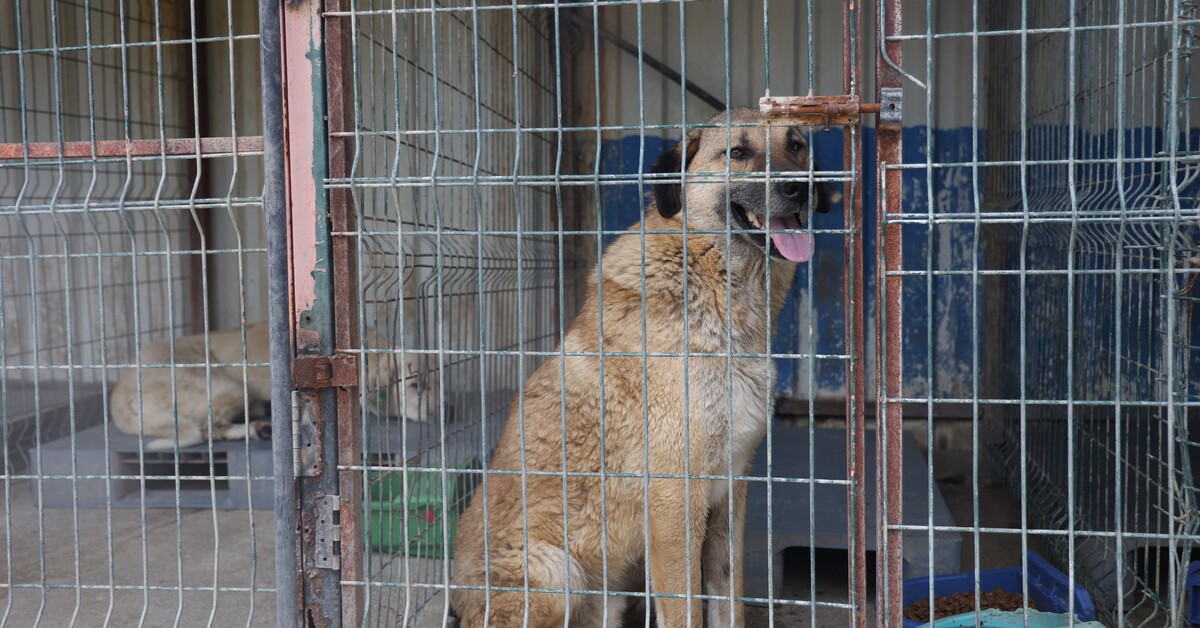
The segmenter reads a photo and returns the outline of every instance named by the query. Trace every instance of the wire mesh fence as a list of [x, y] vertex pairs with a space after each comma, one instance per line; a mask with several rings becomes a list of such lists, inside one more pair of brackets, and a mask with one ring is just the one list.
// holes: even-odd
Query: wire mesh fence
[[[200, 332], [206, 350], [212, 326], [236, 327], [248, 318], [266, 318], [259, 293], [264, 276], [258, 95], [244, 87], [258, 83], [241, 62], [258, 59], [255, 14], [213, 2], [203, 14], [187, 2], [134, 3], [101, 0], [78, 2], [10, 2], [0, 9], [0, 411], [2, 419], [4, 517], [0, 625], [194, 624], [215, 621], [259, 625], [275, 621], [269, 546], [271, 464], [250, 464], [254, 454], [248, 441], [151, 452], [139, 435], [185, 411], [211, 417], [205, 386], [227, 384], [239, 397], [266, 362], [238, 338], [226, 353], [190, 352], [166, 339]], [[137, 383], [131, 425], [117, 426], [119, 380]], [[218, 284], [209, 281], [215, 272], [234, 277]]]
[[[360, 222], [352, 234], [360, 243], [361, 312], [365, 324], [397, 340], [393, 354], [419, 382], [393, 401], [406, 409], [399, 423], [364, 414], [367, 447], [356, 467], [364, 471], [364, 502], [371, 513], [363, 530], [373, 551], [366, 560], [370, 624], [391, 625], [403, 617], [405, 610], [419, 608], [447, 582], [456, 521], [479, 478], [461, 471], [480, 468], [524, 374], [532, 371], [557, 344], [560, 304], [567, 296], [562, 274], [573, 277], [578, 263], [563, 258], [558, 201], [551, 186], [507, 185], [488, 187], [459, 181], [500, 180], [553, 170], [555, 79], [548, 13], [521, 11], [514, 22], [508, 13], [459, 11], [440, 15], [378, 4], [358, 6], [353, 53], [355, 163], [347, 178], [327, 182], [352, 188]], [[367, 386], [364, 396], [389, 395], [386, 389]]]
[[[605, 464], [589, 456], [622, 456], [620, 423], [627, 419], [654, 431], [651, 409], [626, 408], [644, 393], [617, 384], [640, 373], [655, 387], [658, 361], [678, 366], [680, 374], [723, 355], [732, 376], [744, 364], [776, 362], [793, 414], [844, 413], [847, 391], [864, 384], [861, 371], [846, 372], [857, 343], [845, 335], [855, 310], [846, 310], [852, 269], [860, 252], [847, 245], [861, 217], [807, 215], [826, 274], [801, 269], [795, 280], [770, 283], [783, 312], [751, 311], [746, 315], [786, 328], [776, 345], [667, 346], [652, 338], [631, 341], [622, 336], [657, 322], [645, 309], [614, 320], [607, 291], [629, 278], [607, 251], [622, 242], [650, 259], [663, 254], [658, 230], [678, 239], [681, 222], [638, 229], [652, 186], [680, 173], [650, 173], [651, 164], [688, 134], [722, 127], [762, 142], [759, 114], [722, 121], [720, 94], [755, 108], [766, 84], [791, 94], [816, 86], [815, 47], [836, 52], [834, 70], [842, 66], [841, 44], [861, 35], [842, 33], [843, 8], [755, 2], [735, 7], [698, 3], [576, 3], [559, 6], [373, 2], [328, 6], [322, 17], [352, 32], [347, 56], [326, 56], [329, 75], [347, 75], [343, 97], [348, 114], [349, 168], [324, 180], [325, 187], [352, 191], [356, 223], [348, 232], [360, 252], [355, 269], [361, 329], [380, 330], [396, 346], [373, 353], [400, 361], [420, 382], [402, 391], [403, 422], [379, 417], [369, 406], [390, 393], [386, 386], [363, 386], [357, 459], [340, 461], [341, 471], [361, 477], [363, 578], [342, 576], [342, 587], [361, 587], [364, 624], [438, 625], [470, 609], [446, 605], [459, 592], [485, 589], [497, 605], [524, 596], [559, 598], [575, 608], [574, 621], [619, 620], [628, 604], [640, 623], [654, 608], [641, 566], [619, 566], [615, 553], [635, 540], [610, 537], [587, 543], [587, 521], [614, 527], [605, 511], [647, 502], [633, 495], [610, 506], [575, 504], [584, 493], [636, 491], [641, 480], [658, 483], [632, 461]], [[771, 520], [782, 501], [861, 511], [864, 485], [846, 465], [863, 464], [861, 417], [816, 430], [816, 422], [781, 423], [778, 437], [806, 452], [806, 459], [771, 464], [771, 452], [716, 472], [751, 484], [752, 591], [743, 594], [779, 621], [862, 623], [866, 603], [861, 519], [813, 520], [802, 530]], [[486, 570], [481, 583], [462, 579], [474, 558], [453, 558], [463, 526], [481, 525], [466, 509], [475, 501], [484, 514], [484, 562], [501, 560], [523, 537], [551, 527], [573, 561], [614, 552], [612, 567], [595, 564], [596, 576], [541, 586], [516, 566]], [[857, 179], [858, 134], [797, 127], [796, 136], [822, 166], [804, 165], [803, 187]], [[724, 162], [686, 175], [689, 180], [762, 186], [762, 177], [789, 181], [784, 144], [771, 145], [780, 164], [742, 167]], [[730, 218], [717, 225], [703, 222], [713, 207], [696, 205], [691, 246], [739, 246], [753, 226]], [[533, 452], [548, 443], [534, 429], [566, 434], [595, 419], [599, 432], [580, 436], [582, 449], [561, 445], [561, 459], [531, 459], [513, 468], [513, 446]], [[768, 16], [803, 29], [815, 21], [830, 28], [827, 40], [771, 39]], [[768, 423], [776, 387], [763, 378], [742, 410]], [[819, 534], [841, 537], [841, 554], [818, 554]], [[563, 407], [542, 408], [536, 388], [552, 386]], [[796, 56], [772, 79], [770, 49]], [[687, 597], [706, 598], [713, 610], [723, 594], [697, 584]], [[758, 46], [732, 45], [732, 29], [748, 29]], [[785, 582], [784, 549], [809, 548], [798, 569], [789, 557]], [[752, 273], [744, 278], [751, 299], [769, 283]], [[498, 445], [502, 431], [527, 430], [530, 436]], [[834, 593], [818, 595], [817, 574], [834, 581]], [[704, 408], [703, 414], [727, 416], [729, 400]], [[493, 615], [493, 622], [519, 621], [520, 610]], [[600, 408], [580, 404], [598, 386]], [[535, 512], [537, 504], [559, 504], [558, 514]], [[666, 386], [688, 399], [687, 385], [674, 381]], [[816, 440], [836, 443], [827, 460]], [[724, 554], [705, 559], [714, 566], [734, 559]], [[840, 72], [820, 80], [835, 91]], [[692, 273], [680, 258], [672, 276]], [[635, 280], [651, 302], [661, 295]], [[524, 515], [511, 520], [504, 513], [528, 507]], [[847, 62], [851, 85], [862, 80]], [[726, 41], [724, 53], [704, 42]]]
[[[921, 404], [940, 419], [925, 421], [929, 466], [948, 465], [949, 455], [934, 444], [950, 431], [946, 410], [969, 407], [969, 510], [950, 527], [931, 520], [904, 529], [931, 538], [966, 534], [965, 560], [976, 565], [967, 583], [976, 592], [989, 590], [986, 563], [996, 544], [1015, 548], [1023, 574], [1039, 569], [1029, 551], [1042, 554], [1064, 573], [1060, 610], [1110, 625], [1186, 625], [1189, 569], [1197, 528], [1193, 465], [1197, 375], [1194, 261], [1200, 233], [1195, 190], [1194, 63], [1196, 6], [1187, 2], [978, 3], [957, 15], [928, 16], [890, 38], [906, 46], [904, 69], [912, 73], [906, 106], [923, 108], [931, 123], [965, 128], [957, 143], [931, 134], [923, 154], [889, 169], [903, 172], [906, 205], [886, 207], [886, 219], [922, 246], [885, 271], [901, 279], [907, 305], [911, 292], [921, 295], [904, 313], [905, 364], [924, 361], [929, 378], [889, 402]], [[989, 476], [1003, 478], [1017, 500], [999, 521], [985, 498]], [[948, 81], [951, 58], [970, 68], [967, 83]], [[922, 597], [934, 597], [933, 579], [920, 585]], [[1037, 597], [1028, 580], [1019, 592]]]
[[[1197, 530], [1190, 422], [1195, 417], [1191, 313], [1183, 300], [1196, 272], [1186, 263], [1197, 251], [1195, 172], [1190, 162], [1198, 147], [1192, 122], [1195, 113], [1191, 95], [1194, 7], [1186, 3], [1152, 3], [1136, 6], [1104, 3], [1075, 7], [1053, 3], [1040, 6], [1018, 20], [1010, 13], [997, 28], [1055, 29], [1028, 35], [1024, 55], [1013, 39], [997, 44], [995, 63], [1009, 59], [988, 88], [1026, 95], [993, 114], [989, 138], [997, 138], [995, 158], [1029, 162], [1024, 174], [1008, 169], [989, 183], [991, 212], [1030, 212], [1044, 219], [1022, 229], [1008, 228], [990, 235], [998, 262], [1025, 272], [1005, 281], [985, 298], [1006, 314], [1005, 353], [1024, 355], [1025, 372], [995, 366], [999, 396], [1022, 400], [1021, 405], [997, 408], [1000, 462], [1024, 473], [1010, 473], [1010, 484], [1028, 487], [1029, 527], [1068, 531], [1067, 536], [1047, 536], [1040, 540], [1088, 588], [1102, 615], [1114, 623], [1180, 623], [1190, 551]], [[1067, 82], [1040, 83], [1027, 68], [1070, 67]]]
[[991, 566], [1062, 575], [1060, 609], [1110, 625], [1185, 625], [1197, 524], [1194, 425], [1200, 413], [1200, 234], [1195, 3], [1189, 0], [924, 3], [713, 2], [616, 0], [542, 3], [395, 0], [261, 1], [264, 26], [244, 2], [16, 1], [0, 9], [0, 402], [4, 463], [3, 625], [218, 624], [473, 625], [488, 612], [496, 625], [684, 623], [706, 613], [711, 625], [901, 625], [920, 598], [943, 596], [942, 575], [980, 595], [992, 584]]

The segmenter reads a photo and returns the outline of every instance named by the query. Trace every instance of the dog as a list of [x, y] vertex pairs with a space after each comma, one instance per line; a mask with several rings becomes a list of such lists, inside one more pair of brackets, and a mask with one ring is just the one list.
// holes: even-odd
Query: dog
[[[543, 591], [640, 591], [647, 561], [655, 614], [660, 627], [700, 626], [703, 605], [682, 595], [711, 595], [708, 625], [743, 625], [743, 604], [729, 608], [729, 596], [743, 595], [742, 548], [747, 486], [718, 479], [655, 477], [661, 474], [720, 477], [746, 473], [771, 417], [774, 370], [769, 354], [772, 330], [799, 264], [811, 258], [813, 239], [802, 231], [812, 211], [828, 211], [828, 191], [806, 179], [812, 154], [803, 129], [772, 124], [754, 109], [730, 109], [731, 121], [755, 126], [723, 127], [725, 112], [709, 121], [718, 127], [689, 131], [686, 141], [663, 154], [651, 170], [658, 175], [707, 172], [681, 183], [656, 179], [642, 228], [636, 225], [610, 245], [589, 281], [589, 296], [564, 336], [566, 356], [549, 358], [528, 378], [523, 399], [514, 400], [486, 473], [487, 494], [477, 489], [457, 526], [450, 602], [462, 628], [527, 626], [601, 626], [606, 604], [610, 627], [618, 625], [629, 597]], [[723, 181], [726, 164], [734, 175], [767, 171], [769, 149], [771, 171], [796, 171], [787, 178]], [[561, 477], [565, 470], [593, 474]], [[600, 478], [597, 473], [633, 475]]]
[[[169, 339], [161, 338], [143, 345], [139, 359], [144, 368], [123, 370], [111, 394], [111, 414], [114, 425], [125, 434], [148, 437], [147, 450], [171, 450], [178, 444], [180, 449], [200, 444], [207, 440], [270, 439], [269, 405], [271, 397], [270, 368], [255, 365], [242, 369], [241, 363], [269, 363], [269, 331], [265, 322], [246, 326], [244, 355], [241, 327], [209, 332], [207, 354], [204, 334], [175, 337], [173, 362]], [[407, 420], [422, 421], [437, 415], [436, 404], [440, 393], [436, 369], [425, 369], [416, 354], [406, 354], [402, 371], [399, 354], [374, 352], [366, 353], [370, 409], [384, 416], [401, 416]], [[388, 347], [376, 330], [368, 330], [366, 337], [369, 348]], [[207, 372], [204, 363], [227, 365], [213, 366]], [[185, 366], [168, 367], [172, 363]]]

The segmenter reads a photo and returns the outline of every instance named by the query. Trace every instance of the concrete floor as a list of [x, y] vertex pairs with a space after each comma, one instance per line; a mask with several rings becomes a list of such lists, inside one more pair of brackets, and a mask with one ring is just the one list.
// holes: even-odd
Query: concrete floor
[[[8, 517], [0, 521], [0, 535], [8, 551], [0, 554], [0, 577], [14, 583], [14, 590], [0, 589], [0, 624], [27, 626], [105, 625], [209, 625], [220, 626], [274, 626], [274, 593], [273, 527], [271, 512], [150, 509], [143, 513], [135, 509], [94, 510], [46, 509], [40, 519], [27, 482], [12, 482], [8, 495]], [[819, 605], [846, 602], [848, 595], [845, 553], [823, 552], [817, 555], [816, 609], [810, 605], [808, 550], [798, 549], [786, 554], [782, 599], [798, 603], [778, 603], [772, 611], [764, 607], [747, 607], [747, 626], [849, 626], [847, 610]], [[420, 606], [413, 619], [416, 628], [440, 627], [445, 595], [435, 589], [398, 587], [405, 579], [404, 561], [376, 554], [372, 556], [374, 579], [380, 584], [372, 588], [371, 616], [375, 625], [398, 625], [407, 607]], [[981, 523], [986, 526], [1017, 527], [1018, 503], [1003, 486], [983, 486], [980, 494]], [[1015, 535], [986, 535], [980, 539], [980, 568], [1019, 564], [1020, 537]], [[957, 522], [970, 523], [973, 505], [970, 485], [953, 472], [939, 472], [939, 484]], [[443, 583], [441, 560], [408, 559], [409, 582]], [[963, 543], [963, 570], [971, 569], [976, 558], [970, 536]], [[875, 623], [871, 606], [868, 625]]]
[[177, 514], [173, 509], [133, 510], [46, 509], [40, 518], [27, 480], [9, 484], [7, 516], [0, 523], [1, 544], [6, 550], [0, 557], [0, 578], [14, 584], [14, 590], [0, 589], [0, 624], [16, 626], [66, 626], [135, 625], [158, 626], [273, 626], [275, 622], [273, 520], [271, 512], [185, 510]]
[[[970, 451], [937, 450], [935, 454], [935, 476], [940, 491], [958, 525], [971, 526], [974, 519], [974, 506]], [[996, 478], [990, 478], [982, 468], [979, 494], [980, 526], [1020, 530], [1020, 500]], [[981, 534], [979, 538], [979, 561], [981, 569], [1015, 566], [1021, 564], [1021, 536], [1017, 534]], [[974, 535], [967, 534], [963, 536], [961, 571], [973, 571], [975, 563]], [[1044, 549], [1037, 536], [1028, 536], [1029, 548], [1045, 555]]]

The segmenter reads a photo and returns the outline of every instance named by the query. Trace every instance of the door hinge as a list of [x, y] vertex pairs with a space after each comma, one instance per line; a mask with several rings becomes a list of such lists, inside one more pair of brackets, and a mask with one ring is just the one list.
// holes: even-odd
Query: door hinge
[[292, 392], [292, 435], [293, 467], [294, 477], [315, 477], [322, 471], [320, 441], [317, 431], [314, 403], [310, 394], [298, 390]]
[[319, 498], [315, 535], [314, 561], [317, 567], [327, 569], [340, 570], [341, 523], [340, 518], [340, 499], [338, 495], [326, 495]]
[[293, 375], [296, 388], [303, 389], [354, 388], [359, 385], [358, 354], [339, 353], [335, 355], [325, 355], [298, 357], [293, 360]]

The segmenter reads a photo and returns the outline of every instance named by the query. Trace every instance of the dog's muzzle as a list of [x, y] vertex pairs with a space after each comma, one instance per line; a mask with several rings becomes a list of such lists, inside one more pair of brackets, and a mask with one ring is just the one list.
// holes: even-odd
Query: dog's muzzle
[[763, 207], [765, 199], [753, 199], [759, 202], [743, 203], [744, 198], [731, 199], [730, 210], [740, 228], [756, 233], [746, 233], [746, 237], [760, 246], [769, 247], [772, 256], [798, 263], [808, 262], [814, 249], [812, 235], [804, 227], [804, 218], [809, 206], [809, 186], [807, 182], [789, 181], [772, 185], [770, 204], [770, 209], [751, 210], [751, 206]]

